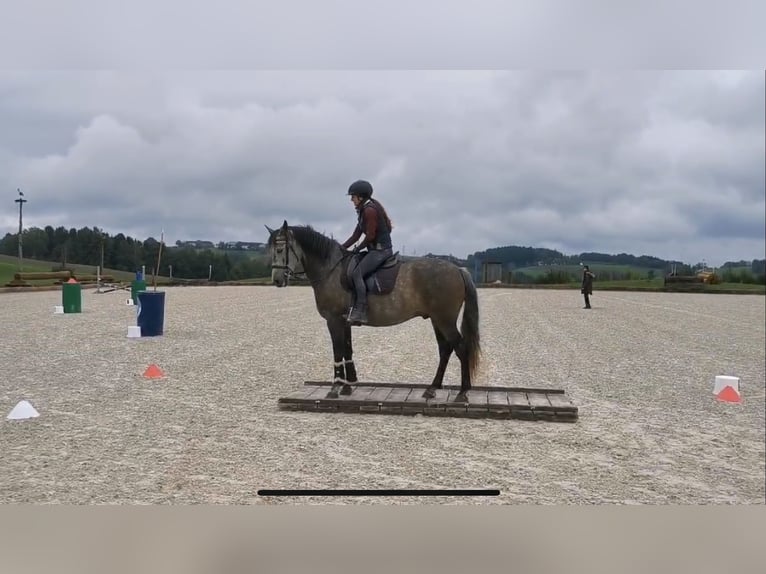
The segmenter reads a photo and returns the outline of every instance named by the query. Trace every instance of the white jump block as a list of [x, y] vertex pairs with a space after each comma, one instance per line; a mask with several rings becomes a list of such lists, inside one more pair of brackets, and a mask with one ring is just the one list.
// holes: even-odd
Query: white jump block
[[129, 326], [128, 329], [127, 337], [132, 338], [140, 338], [141, 336], [141, 327], [139, 326]]
[[740, 393], [740, 381], [739, 377], [731, 376], [720, 375], [715, 377], [715, 381], [714, 385], [713, 394], [717, 396], [722, 390], [728, 386], [730, 386], [738, 393]]
[[14, 407], [7, 417], [8, 420], [22, 420], [31, 418], [40, 417], [38, 412], [27, 400], [22, 400]]
[[62, 306], [57, 306], [54, 306], [54, 314], [63, 314], [64, 312], [64, 307]]
[[126, 298], [126, 306], [134, 306], [134, 303], [132, 298], [128, 298], [127, 300]]

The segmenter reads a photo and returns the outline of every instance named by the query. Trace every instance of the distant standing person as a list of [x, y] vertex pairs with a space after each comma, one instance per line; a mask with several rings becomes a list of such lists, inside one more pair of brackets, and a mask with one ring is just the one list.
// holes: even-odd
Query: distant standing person
[[593, 280], [595, 276], [590, 270], [588, 265], [583, 266], [583, 274], [581, 288], [581, 293], [583, 294], [585, 303], [585, 309], [591, 309], [589, 297], [592, 293]]

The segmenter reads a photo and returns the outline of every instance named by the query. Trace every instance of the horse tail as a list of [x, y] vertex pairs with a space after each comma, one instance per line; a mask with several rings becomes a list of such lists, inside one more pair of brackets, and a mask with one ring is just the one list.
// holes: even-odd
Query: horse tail
[[479, 326], [479, 312], [477, 291], [471, 276], [466, 269], [461, 269], [463, 279], [465, 287], [465, 294], [464, 307], [461, 328], [461, 334], [465, 343], [470, 375], [472, 381], [479, 364], [481, 352]]

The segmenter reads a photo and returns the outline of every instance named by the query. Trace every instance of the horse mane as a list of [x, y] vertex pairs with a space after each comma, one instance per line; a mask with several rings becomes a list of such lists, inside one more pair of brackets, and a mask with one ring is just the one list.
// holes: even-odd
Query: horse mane
[[334, 252], [336, 247], [340, 248], [339, 242], [315, 230], [309, 225], [303, 226], [290, 226], [289, 228], [293, 233], [293, 235], [303, 251], [310, 255], [324, 259], [329, 259]]

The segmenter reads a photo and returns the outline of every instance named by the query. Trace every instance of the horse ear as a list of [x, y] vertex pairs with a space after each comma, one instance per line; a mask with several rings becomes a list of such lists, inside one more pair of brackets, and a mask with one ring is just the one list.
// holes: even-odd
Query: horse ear
[[287, 230], [288, 226], [287, 222], [288, 221], [284, 220], [282, 228], [285, 230]]
[[264, 225], [271, 236], [272, 235], [274, 234], [274, 230], [271, 229], [268, 225]]

